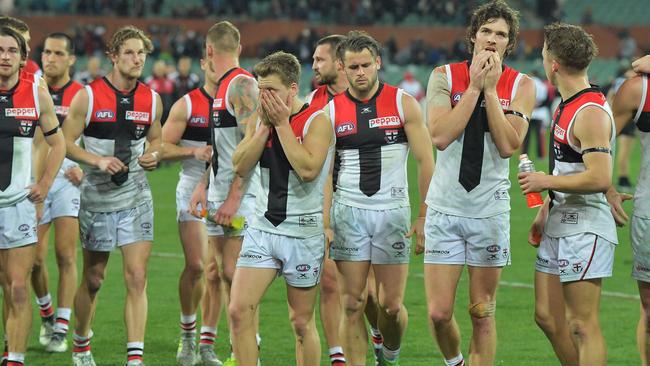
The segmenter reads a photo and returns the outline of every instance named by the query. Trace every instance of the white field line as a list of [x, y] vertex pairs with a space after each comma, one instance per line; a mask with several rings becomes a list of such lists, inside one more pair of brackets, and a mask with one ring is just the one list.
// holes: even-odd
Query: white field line
[[[603, 291], [602, 296], [608, 297], [625, 299], [632, 300], [639, 300], [638, 294], [632, 294], [620, 292], [610, 291]], [[534, 285], [529, 283], [506, 281], [501, 281], [498, 285], [515, 288], [534, 289]], [[160, 252], [152, 252], [151, 256], [155, 257], [166, 258], [175, 258], [182, 259], [184, 258], [183, 254], [178, 253]], [[422, 278], [424, 274], [418, 273], [411, 275], [413, 276]], [[115, 251], [118, 253], [120, 251]]]

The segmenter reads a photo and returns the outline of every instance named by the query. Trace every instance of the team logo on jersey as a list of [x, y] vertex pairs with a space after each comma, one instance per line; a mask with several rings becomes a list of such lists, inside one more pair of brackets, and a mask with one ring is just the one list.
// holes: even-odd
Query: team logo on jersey
[[361, 114], [365, 114], [370, 113], [372, 112], [372, 108], [370, 107], [362, 107], [361, 112]]
[[223, 104], [223, 99], [221, 98], [216, 98], [218, 99], [214, 99], [213, 104], [213, 108], [221, 108]]
[[8, 97], [6, 96], [0, 96], [0, 101], [1, 103], [5, 103], [8, 102]]
[[401, 126], [401, 119], [397, 116], [388, 116], [386, 117], [381, 117], [368, 120], [369, 128], [392, 128]]
[[144, 135], [146, 127], [145, 125], [136, 124], [135, 127], [136, 127], [134, 133], [136, 138], [139, 139]]
[[579, 214], [576, 212], [563, 212], [561, 218], [560, 223], [565, 224], [578, 224]]
[[148, 122], [150, 114], [148, 112], [136, 111], [126, 111], [126, 115], [125, 116], [126, 120], [138, 121], [143, 122]]
[[495, 191], [494, 196], [496, 201], [497, 200], [507, 200], [509, 199], [509, 195], [507, 190], [497, 190], [499, 191]]
[[392, 144], [396, 142], [399, 134], [397, 130], [386, 130], [385, 133], [385, 140], [387, 144]]
[[35, 108], [9, 108], [5, 109], [5, 116], [8, 117], [37, 117]]
[[554, 136], [560, 140], [564, 140], [566, 135], [566, 130], [558, 125], [556, 124], [554, 128]]
[[114, 120], [115, 115], [113, 111], [105, 109], [106, 110], [100, 110], [95, 113], [95, 119], [98, 121], [109, 121]]
[[65, 106], [55, 106], [54, 109], [56, 114], [60, 116], [67, 116], [67, 115], [69, 111], [69, 107]]
[[357, 129], [355, 124], [352, 122], [345, 122], [336, 126], [336, 136], [339, 137], [345, 136], [357, 133]]
[[19, 131], [22, 136], [28, 136], [30, 133], [32, 129], [34, 121], [25, 120], [21, 120], [20, 122]]
[[189, 122], [190, 125], [203, 125], [206, 123], [205, 118], [206, 117], [200, 116], [191, 116]]
[[563, 157], [563, 153], [561, 149], [561, 145], [556, 141], [553, 141], [553, 148], [555, 156], [557, 160], [562, 160], [564, 156]]
[[462, 97], [463, 93], [461, 92], [457, 92], [452, 95], [452, 102], [453, 104], [457, 104], [460, 100]]
[[317, 227], [317, 220], [316, 216], [310, 215], [306, 215], [304, 216], [300, 216], [299, 219], [299, 226], [302, 227]]

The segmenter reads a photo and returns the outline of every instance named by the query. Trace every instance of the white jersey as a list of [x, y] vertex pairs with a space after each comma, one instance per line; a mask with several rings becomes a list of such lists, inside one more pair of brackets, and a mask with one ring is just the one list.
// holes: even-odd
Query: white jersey
[[402, 104], [403, 90], [381, 83], [375, 95], [367, 101], [358, 101], [347, 92], [337, 95], [329, 104], [330, 117], [334, 125], [337, 140], [333, 175], [334, 193], [334, 201], [353, 207], [376, 210], [385, 210], [409, 206], [407, 171], [407, 161], [409, 150], [408, 140], [404, 128], [405, 119]]
[[146, 136], [151, 125], [156, 118], [156, 92], [139, 82], [135, 88], [126, 94], [114, 88], [105, 77], [94, 81], [86, 87], [89, 102], [85, 128], [82, 136], [85, 148], [88, 152], [100, 156], [113, 156], [118, 158], [129, 168], [128, 172], [112, 175], [102, 172], [97, 167], [87, 167], [86, 176], [81, 185], [81, 209], [93, 212], [114, 212], [137, 207], [151, 199], [151, 193], [145, 172], [138, 162], [138, 158], [144, 153]]
[[[602, 237], [613, 243], [618, 243], [615, 223], [604, 193], [595, 193], [585, 194], [550, 191], [551, 203], [548, 217], [544, 228], [545, 234], [551, 237], [565, 237], [585, 233], [592, 233]], [[611, 121], [611, 136], [610, 145], [614, 146], [616, 136], [613, 115], [604, 95], [596, 88], [586, 88], [561, 103], [555, 113], [551, 130], [551, 137], [553, 145], [550, 160], [550, 170], [554, 176], [565, 176], [574, 175], [586, 170], [582, 155], [582, 149], [575, 144], [571, 137], [571, 133], [575, 119], [579, 112], [586, 107], [593, 106], [600, 108], [607, 113]]]
[[[184, 132], [178, 144], [183, 147], [204, 147], [208, 145], [211, 137], [210, 126], [211, 126], [213, 98], [202, 88], [197, 88], [184, 95], [187, 110], [186, 125]], [[179, 186], [187, 187], [188, 190], [193, 190], [197, 183], [203, 175], [207, 167], [206, 163], [193, 158], [181, 160], [181, 170], [179, 174]]]
[[[320, 174], [311, 182], [303, 182], [290, 165], [277, 134], [271, 133], [258, 164], [260, 186], [256, 201], [256, 214], [250, 227], [266, 232], [294, 237], [307, 237], [323, 234], [323, 214], [324, 186], [329, 172], [326, 167], [330, 166], [334, 150], [333, 143], [329, 150]], [[301, 111], [290, 118], [290, 124], [295, 135], [302, 141], [307, 133], [311, 123], [316, 116], [324, 112], [305, 106]]]
[[[208, 200], [215, 202], [225, 201], [235, 176], [232, 161], [233, 154], [237, 146], [244, 136], [245, 130], [245, 126], [235, 118], [235, 112], [229, 102], [230, 86], [235, 79], [243, 77], [254, 79], [248, 72], [240, 68], [234, 68], [229, 71], [219, 80], [217, 94], [214, 100], [213, 109], [214, 117], [212, 121], [212, 140], [213, 152], [212, 163], [208, 193]], [[254, 196], [254, 191], [244, 187], [245, 196]]]
[[650, 220], [650, 99], [649, 95], [650, 80], [647, 75], [643, 75], [643, 85], [641, 102], [635, 115], [634, 120], [640, 132], [639, 137], [642, 149], [641, 164], [636, 190], [634, 196], [634, 215]]
[[[489, 131], [486, 110], [482, 97], [477, 103], [464, 132], [444, 150], [437, 153], [436, 166], [428, 191], [426, 201], [427, 205], [435, 210], [449, 215], [473, 218], [486, 218], [510, 211], [509, 180], [509, 159], [501, 157]], [[466, 61], [445, 66], [452, 108], [458, 103], [469, 84], [469, 68]], [[505, 66], [497, 86], [497, 92], [503, 108], [507, 109], [516, 95], [519, 83], [523, 75], [511, 68]]]
[[38, 85], [27, 80], [20, 79], [17, 85], [9, 91], [0, 93], [0, 207], [12, 206], [26, 198], [28, 193], [27, 188], [30, 184], [32, 173], [32, 141], [40, 116], [40, 111], [38, 95]]

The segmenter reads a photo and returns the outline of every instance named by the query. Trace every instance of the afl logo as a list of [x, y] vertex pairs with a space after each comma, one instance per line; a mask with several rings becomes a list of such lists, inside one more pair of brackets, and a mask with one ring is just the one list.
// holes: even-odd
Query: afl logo
[[569, 265], [569, 261], [565, 259], [560, 259], [558, 262], [558, 266], [561, 267], [565, 267]]
[[460, 100], [463, 94], [462, 92], [457, 92], [452, 95], [452, 100], [453, 104], [457, 104]]
[[114, 118], [114, 112], [111, 110], [100, 110], [95, 113], [95, 116], [96, 120], [100, 121], [104, 121], [113, 120]]
[[339, 137], [355, 134], [357, 132], [356, 125], [352, 122], [345, 122], [335, 127], [337, 128], [336, 129], [336, 136]]
[[500, 246], [495, 244], [496, 245], [491, 245], [486, 248], [487, 251], [491, 253], [495, 253], [499, 251], [500, 251], [501, 247]]
[[192, 116], [189, 121], [189, 124], [194, 125], [201, 125], [205, 124], [205, 118], [202, 116]]
[[295, 267], [298, 272], [306, 272], [310, 270], [311, 269], [310, 265], [306, 264], [301, 264]]

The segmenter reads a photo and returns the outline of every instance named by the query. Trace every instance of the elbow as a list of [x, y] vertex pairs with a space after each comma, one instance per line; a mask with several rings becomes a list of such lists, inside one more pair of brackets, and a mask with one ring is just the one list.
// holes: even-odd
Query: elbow
[[499, 153], [499, 156], [503, 159], [508, 159], [514, 155], [518, 147], [514, 147], [510, 145], [506, 145], [508, 146], [497, 146], [497, 149]]
[[437, 136], [433, 134], [431, 134], [431, 140], [436, 149], [440, 151], [444, 151], [450, 144], [452, 142], [445, 139], [444, 140], [441, 136]]
[[600, 177], [599, 177], [594, 188], [596, 192], [600, 192], [605, 193], [609, 190], [612, 185], [611, 180], [611, 176], [609, 175], [604, 175]]
[[302, 182], [310, 182], [316, 179], [318, 175], [319, 171], [315, 169], [302, 169], [296, 173], [298, 174], [298, 175]]

